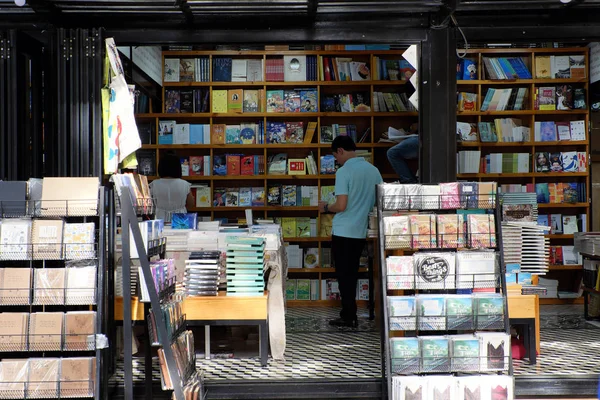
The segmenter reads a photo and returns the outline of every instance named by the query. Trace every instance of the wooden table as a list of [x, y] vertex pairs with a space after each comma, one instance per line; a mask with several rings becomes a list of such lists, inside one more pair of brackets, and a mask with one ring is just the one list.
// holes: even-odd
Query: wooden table
[[[531, 323], [535, 325], [535, 349], [537, 354], [540, 354], [540, 331], [539, 308], [539, 299], [537, 295], [508, 295], [508, 315], [510, 321], [521, 322], [522, 320], [527, 321], [531, 321]], [[530, 357], [530, 362], [535, 363], [535, 354], [533, 355], [534, 361]]]
[[[261, 360], [261, 365], [266, 367], [268, 356], [268, 334], [267, 301], [268, 295], [266, 291], [260, 296], [228, 296], [223, 292], [219, 292], [219, 296], [187, 297], [182, 301], [183, 312], [186, 316], [188, 326], [205, 326], [205, 358], [210, 359], [210, 325], [259, 325], [259, 341]], [[144, 304], [134, 297], [132, 301], [132, 320], [144, 321]], [[115, 320], [123, 321], [123, 297], [115, 297]]]

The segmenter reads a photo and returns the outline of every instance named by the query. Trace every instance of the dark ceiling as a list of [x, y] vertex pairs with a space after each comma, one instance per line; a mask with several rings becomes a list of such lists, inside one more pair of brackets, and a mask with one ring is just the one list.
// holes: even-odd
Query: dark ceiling
[[[270, 30], [288, 30], [299, 29], [315, 31], [328, 28], [333, 31], [342, 27], [344, 32], [379, 30], [388, 30], [400, 37], [405, 29], [423, 29], [447, 24], [449, 12], [453, 12], [460, 26], [473, 37], [503, 26], [509, 36], [525, 35], [525, 28], [529, 32], [536, 31], [539, 36], [569, 37], [574, 40], [581, 36], [581, 27], [587, 27], [600, 32], [596, 22], [600, 20], [600, 0], [573, 0], [566, 5], [559, 0], [382, 0], [170, 0], [28, 0], [22, 8], [15, 4], [15, 0], [0, 0], [0, 28], [7, 27], [42, 28], [54, 26], [67, 27], [103, 27], [109, 30], [142, 30], [156, 37], [159, 31], [185, 31], [193, 32], [215, 30], [227, 31]], [[341, 33], [333, 39], [344, 42], [345, 38]], [[273, 41], [290, 39], [288, 37], [280, 38], [273, 35]], [[517, 30], [511, 34], [506, 27], [512, 27]], [[311, 39], [310, 34], [303, 39]]]

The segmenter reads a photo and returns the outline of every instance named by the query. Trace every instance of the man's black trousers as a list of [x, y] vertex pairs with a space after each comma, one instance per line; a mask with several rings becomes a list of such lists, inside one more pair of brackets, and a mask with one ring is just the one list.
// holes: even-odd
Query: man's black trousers
[[352, 321], [357, 318], [356, 291], [360, 261], [360, 257], [366, 242], [365, 239], [350, 238], [332, 235], [332, 253], [342, 304], [342, 309], [339, 316], [346, 321]]

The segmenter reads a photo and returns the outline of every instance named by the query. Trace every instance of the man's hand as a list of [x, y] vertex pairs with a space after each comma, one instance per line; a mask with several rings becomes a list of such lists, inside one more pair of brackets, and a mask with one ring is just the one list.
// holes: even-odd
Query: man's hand
[[324, 213], [325, 211], [325, 207], [328, 203], [325, 201], [319, 201], [318, 208], [321, 213]]

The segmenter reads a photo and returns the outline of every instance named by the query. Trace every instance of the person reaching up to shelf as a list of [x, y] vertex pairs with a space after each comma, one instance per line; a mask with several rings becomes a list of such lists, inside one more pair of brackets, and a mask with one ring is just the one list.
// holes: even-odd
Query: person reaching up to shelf
[[[387, 151], [387, 157], [392, 167], [400, 179], [400, 183], [417, 183], [417, 178], [415, 174], [407, 164], [407, 160], [413, 160], [418, 159], [419, 151], [419, 136], [410, 136], [402, 140]], [[418, 134], [418, 124], [415, 123], [410, 126], [409, 134]]]
[[150, 188], [155, 210], [155, 218], [159, 219], [163, 219], [165, 223], [171, 222], [171, 215], [174, 213], [187, 213], [187, 209], [195, 207], [195, 200], [191, 192], [191, 184], [181, 178], [182, 174], [180, 160], [175, 154], [165, 154], [159, 161], [158, 169], [159, 179], [150, 183]]
[[357, 318], [356, 291], [360, 258], [366, 242], [368, 215], [375, 205], [376, 186], [383, 181], [378, 169], [363, 158], [356, 156], [356, 143], [348, 136], [338, 136], [333, 140], [331, 147], [335, 160], [342, 166], [336, 171], [335, 186], [335, 203], [329, 204], [324, 201], [319, 201], [319, 211], [323, 213], [335, 213], [332, 225], [332, 255], [341, 298], [342, 306], [339, 318], [329, 321], [329, 325], [353, 327], [357, 327]]

